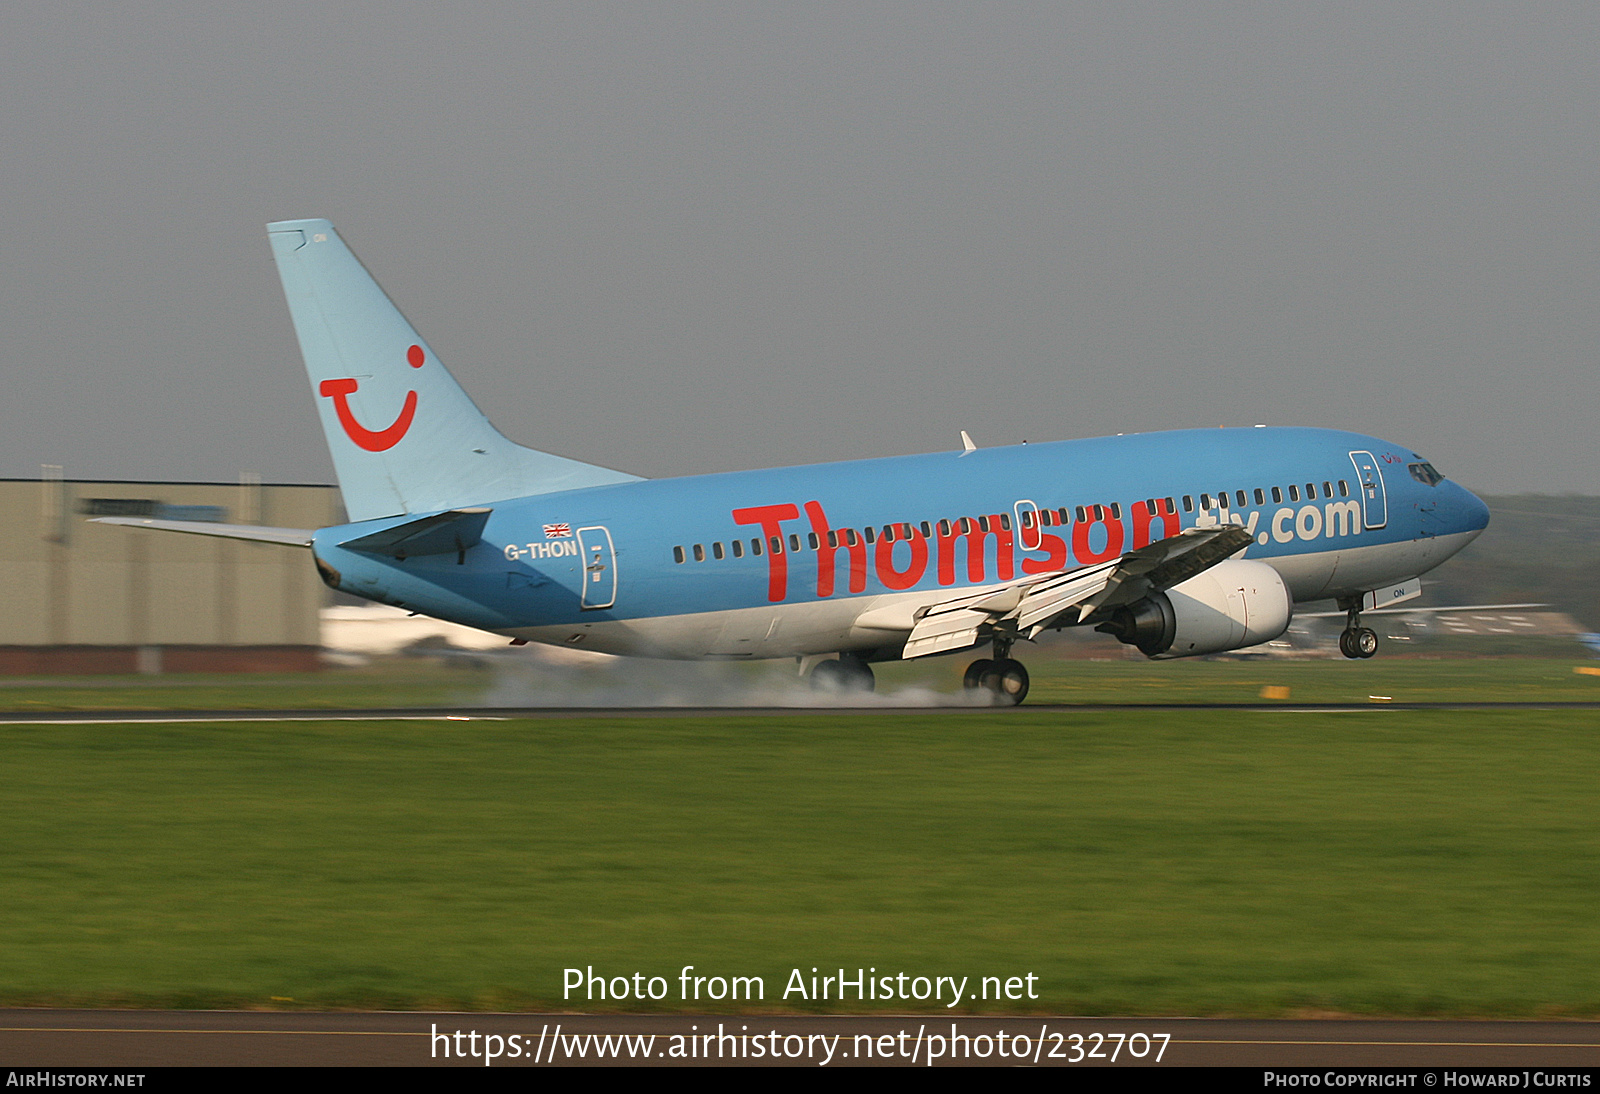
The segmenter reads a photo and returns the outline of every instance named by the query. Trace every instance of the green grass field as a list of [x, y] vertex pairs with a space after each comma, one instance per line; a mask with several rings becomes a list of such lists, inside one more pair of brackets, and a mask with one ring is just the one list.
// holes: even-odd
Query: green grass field
[[[472, 722], [0, 727], [0, 881], [6, 928], [0, 939], [0, 1003], [236, 1007], [309, 1006], [603, 1009], [560, 996], [563, 968], [668, 977], [675, 995], [657, 1008], [730, 1009], [676, 999], [678, 969], [766, 978], [765, 1009], [870, 1011], [874, 1006], [781, 999], [791, 968], [979, 977], [1038, 975], [1038, 1001], [964, 1008], [1108, 1014], [1600, 1015], [1600, 712], [1412, 713], [1384, 709], [1348, 714], [1245, 712], [1030, 713], [1026, 711]], [[1113, 666], [1099, 687], [1117, 690], [1175, 666]], [[1227, 671], [1206, 687], [1247, 687], [1247, 666], [1196, 666]], [[1078, 687], [1075, 666], [1050, 686]]]

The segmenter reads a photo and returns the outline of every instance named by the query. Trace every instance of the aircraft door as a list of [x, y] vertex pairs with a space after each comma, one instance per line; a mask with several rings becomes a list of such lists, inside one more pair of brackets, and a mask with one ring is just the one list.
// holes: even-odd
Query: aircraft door
[[1378, 463], [1370, 452], [1356, 451], [1349, 454], [1356, 470], [1358, 486], [1363, 498], [1363, 523], [1366, 528], [1384, 528], [1387, 522], [1387, 508], [1385, 487]]
[[580, 608], [587, 610], [612, 608], [615, 604], [617, 589], [617, 579], [614, 550], [609, 530], [602, 525], [578, 528], [577, 533], [583, 564], [583, 589]]

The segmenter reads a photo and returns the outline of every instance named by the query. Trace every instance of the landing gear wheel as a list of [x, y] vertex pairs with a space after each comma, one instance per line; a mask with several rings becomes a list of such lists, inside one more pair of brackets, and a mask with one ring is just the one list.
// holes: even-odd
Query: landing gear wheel
[[1010, 659], [996, 661], [992, 674], [985, 682], [996, 695], [1001, 703], [1007, 705], [1018, 705], [1026, 698], [1030, 685], [1030, 679], [1026, 669], [1020, 662]]
[[1028, 693], [1030, 682], [1027, 671], [1021, 663], [1008, 658], [997, 660], [981, 659], [970, 664], [963, 677], [963, 686], [966, 691], [986, 691], [995, 697], [997, 702], [1004, 705], [1015, 705], [1021, 703]]
[[829, 694], [870, 693], [874, 690], [875, 680], [873, 672], [866, 663], [858, 659], [841, 657], [840, 659], [819, 662], [811, 671], [810, 681], [814, 690]]
[[1364, 659], [1373, 657], [1378, 650], [1379, 640], [1376, 632], [1368, 627], [1347, 628], [1341, 633], [1339, 641], [1340, 652], [1348, 659]]
[[1359, 628], [1355, 633], [1352, 645], [1356, 652], [1357, 657], [1364, 659], [1373, 657], [1378, 650], [1379, 642], [1377, 634], [1371, 628]]

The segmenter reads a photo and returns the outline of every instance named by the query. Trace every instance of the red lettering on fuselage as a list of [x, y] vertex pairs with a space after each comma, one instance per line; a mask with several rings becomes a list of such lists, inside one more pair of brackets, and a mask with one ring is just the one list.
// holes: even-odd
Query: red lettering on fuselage
[[[736, 524], [758, 524], [762, 529], [769, 570], [769, 602], [781, 602], [787, 598], [787, 552], [781, 549], [782, 539], [781, 521], [799, 518], [798, 508], [793, 503], [736, 509], [731, 513]], [[775, 542], [779, 545], [779, 549], [772, 549]]]
[[1040, 542], [1037, 549], [1048, 553], [1046, 559], [1038, 561], [1024, 557], [1021, 562], [1021, 569], [1025, 574], [1034, 575], [1065, 570], [1069, 559], [1068, 543], [1060, 536], [1045, 532], [1041, 529], [1039, 533]]
[[[817, 540], [818, 575], [817, 596], [821, 598], [833, 595], [835, 580], [834, 557], [838, 549], [839, 535], [830, 529], [824, 510], [818, 501], [805, 502], [805, 510]], [[860, 536], [847, 531], [843, 537], [845, 548], [849, 554], [849, 591], [853, 593], [864, 592], [866, 587], [866, 547]]]
[[[1092, 564], [1108, 561], [1121, 555], [1126, 537], [1122, 520], [1113, 516], [1103, 507], [1090, 507], [1088, 520], [1075, 523], [1072, 532], [1072, 549], [1074, 557], [1082, 564]], [[1090, 532], [1097, 523], [1106, 528], [1106, 543], [1103, 550], [1096, 552], [1091, 547]]]
[[980, 583], [985, 580], [985, 539], [992, 535], [996, 540], [997, 580], [1011, 580], [1014, 575], [1013, 538], [1011, 531], [1002, 524], [999, 515], [990, 515], [981, 522], [967, 518], [943, 524], [936, 530], [937, 560], [937, 579], [940, 585], [950, 585], [955, 583], [955, 543], [962, 538], [966, 538], [967, 570], [968, 580], [973, 583]]
[[[928, 559], [928, 546], [926, 537], [918, 530], [909, 526], [894, 525], [889, 532], [877, 541], [875, 556], [876, 571], [879, 581], [890, 591], [902, 591], [914, 587], [925, 575]], [[905, 571], [897, 571], [894, 567], [895, 546], [899, 543], [906, 543], [910, 551], [910, 564]], [[902, 529], [909, 529], [909, 537], [901, 534]]]
[[[1135, 503], [1131, 508], [1133, 527], [1132, 548], [1136, 550], [1158, 540], [1179, 534], [1180, 528], [1180, 518], [1168, 499], [1155, 499], [1156, 512], [1152, 514], [1146, 502]], [[1150, 527], [1159, 521], [1161, 527], [1159, 534], [1152, 536]]]
[[[867, 591], [869, 567], [883, 589], [896, 592], [914, 588], [926, 578], [932, 550], [935, 578], [940, 587], [957, 584], [956, 547], [964, 541], [966, 556], [965, 583], [980, 584], [988, 580], [988, 541], [994, 540], [995, 581], [1014, 581], [1018, 568], [1027, 576], [1064, 571], [1074, 562], [1085, 565], [1108, 561], [1122, 554], [1131, 537], [1133, 549], [1180, 532], [1180, 515], [1161, 498], [1153, 515], [1141, 501], [1130, 510], [1131, 522], [1102, 505], [1088, 508], [1088, 520], [1073, 522], [1070, 533], [1047, 532], [1042, 517], [1036, 514], [1025, 538], [1038, 540], [1033, 548], [1017, 544], [1008, 514], [940, 521], [931, 537], [909, 522], [890, 525], [873, 540], [870, 560], [867, 537], [853, 529], [833, 529], [820, 501], [804, 502], [804, 515], [812, 529], [817, 559], [816, 597], [825, 598], [836, 594], [838, 552], [848, 553], [848, 592], [858, 594]], [[790, 502], [731, 510], [736, 524], [760, 526], [768, 568], [768, 600], [775, 603], [787, 600], [789, 568], [784, 522], [800, 519], [801, 509]], [[1105, 528], [1103, 548], [1094, 551], [1090, 537], [1096, 524]]]

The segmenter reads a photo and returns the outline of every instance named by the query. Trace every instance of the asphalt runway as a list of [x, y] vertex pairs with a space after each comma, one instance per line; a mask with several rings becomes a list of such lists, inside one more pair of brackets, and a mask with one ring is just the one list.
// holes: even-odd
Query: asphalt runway
[[999, 717], [1023, 713], [1055, 713], [1059, 714], [1143, 711], [1219, 711], [1294, 713], [1348, 713], [1381, 710], [1403, 711], [1600, 710], [1600, 702], [1528, 702], [1378, 702], [1342, 704], [1199, 703], [1031, 704], [1018, 707], [983, 707], [956, 703], [946, 706], [924, 705], [817, 706], [521, 707], [173, 710], [101, 710], [45, 712], [0, 712], [0, 724], [119, 724], [142, 723], [415, 720], [448, 721], [548, 719], [615, 717], [754, 717], [809, 715], [910, 715], [936, 713], [987, 712]]
[[651, 1015], [0, 1010], [0, 1058], [7, 1067], [334, 1066], [485, 1066], [485, 1048], [497, 1048], [496, 1067], [615, 1065], [931, 1066], [977, 1066], [1452, 1067], [1589, 1068], [1600, 1066], [1600, 1023], [1536, 1021], [1097, 1019], [1049, 1017]]

